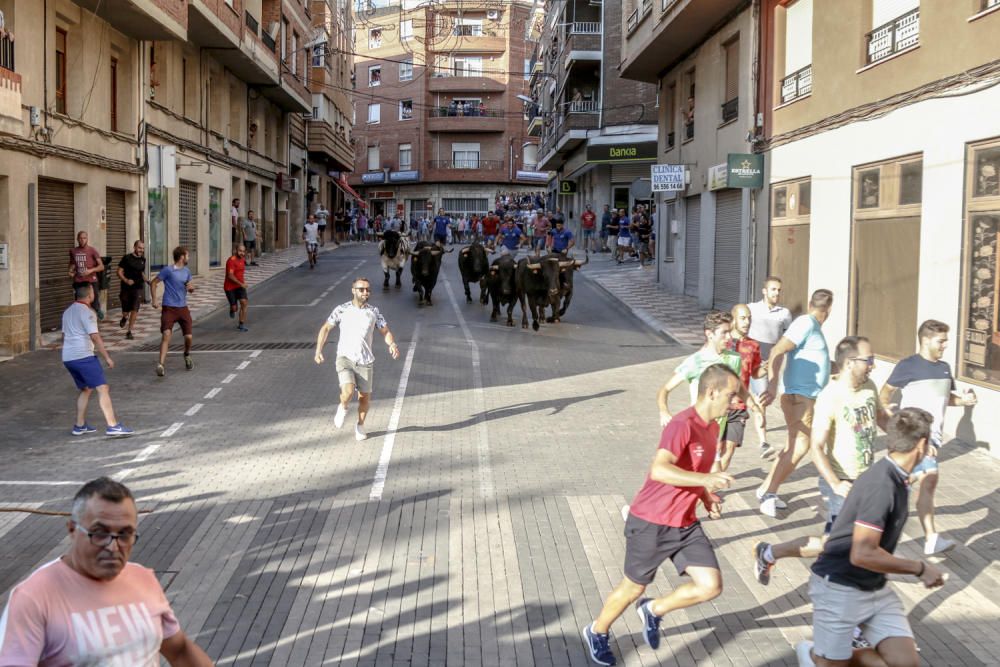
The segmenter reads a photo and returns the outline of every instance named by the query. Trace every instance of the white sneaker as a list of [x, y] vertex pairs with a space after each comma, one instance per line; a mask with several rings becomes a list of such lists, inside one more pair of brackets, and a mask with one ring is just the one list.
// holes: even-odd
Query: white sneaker
[[[766, 494], [774, 497], [775, 503], [776, 508], [782, 510], [787, 509], [787, 503], [780, 498], [777, 494]], [[765, 495], [766, 495], [762, 488], [758, 487], [755, 492], [758, 501], [763, 501]]]
[[368, 436], [362, 424], [355, 424], [355, 437], [357, 441], [361, 441], [366, 440]]
[[626, 504], [627, 505], [623, 505], [621, 509], [621, 513], [623, 521], [627, 521], [630, 509], [630, 505]]
[[811, 651], [814, 645], [814, 641], [803, 640], [798, 643], [795, 648], [796, 655], [799, 667], [816, 667], [811, 655]]
[[337, 429], [341, 428], [344, 424], [346, 418], [347, 412], [347, 408], [342, 405], [343, 404], [339, 404], [334, 418], [334, 424]]
[[958, 544], [955, 542], [942, 537], [939, 533], [928, 534], [925, 540], [924, 553], [926, 556], [939, 555], [948, 552]]

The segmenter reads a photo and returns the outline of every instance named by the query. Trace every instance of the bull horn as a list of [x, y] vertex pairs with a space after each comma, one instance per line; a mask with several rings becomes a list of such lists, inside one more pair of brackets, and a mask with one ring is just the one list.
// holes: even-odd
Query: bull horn
[[455, 248], [453, 247], [452, 247], [448, 249], [441, 248], [441, 252], [447, 253], [451, 253], [454, 252]]
[[574, 260], [575, 263], [578, 268], [583, 266], [589, 263], [589, 255], [587, 255], [585, 259], [583, 261], [579, 260]]
[[541, 269], [541, 263], [534, 263], [534, 264], [529, 261], [526, 265], [528, 269], [534, 270], [538, 270]]

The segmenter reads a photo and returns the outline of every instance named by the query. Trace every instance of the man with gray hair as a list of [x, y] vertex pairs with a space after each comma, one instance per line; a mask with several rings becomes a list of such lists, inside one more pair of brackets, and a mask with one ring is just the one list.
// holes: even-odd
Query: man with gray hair
[[70, 546], [65, 555], [40, 567], [13, 589], [0, 622], [0, 665], [157, 665], [161, 654], [171, 666], [211, 667], [213, 660], [182, 631], [154, 571], [128, 561], [138, 539], [136, 502], [129, 488], [105, 476], [86, 483], [74, 497], [71, 517], [67, 524]]

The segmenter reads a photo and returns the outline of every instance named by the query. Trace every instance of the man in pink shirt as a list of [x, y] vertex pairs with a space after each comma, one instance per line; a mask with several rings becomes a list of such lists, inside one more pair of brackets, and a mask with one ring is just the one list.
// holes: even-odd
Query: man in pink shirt
[[69, 250], [69, 259], [68, 272], [73, 281], [74, 289], [80, 286], [90, 284], [94, 291], [93, 306], [98, 316], [98, 320], [104, 320], [104, 314], [101, 306], [100, 285], [97, 275], [106, 270], [99, 252], [94, 247], [89, 245], [89, 234], [85, 231], [80, 231], [77, 235], [78, 245]]
[[173, 666], [211, 667], [213, 661], [181, 630], [153, 570], [127, 561], [137, 538], [137, 509], [130, 489], [104, 476], [85, 484], [75, 496], [68, 528], [71, 544], [69, 552], [35, 571], [13, 589], [0, 622], [0, 665], [7, 667], [90, 665], [120, 665], [158, 667], [160, 654]]

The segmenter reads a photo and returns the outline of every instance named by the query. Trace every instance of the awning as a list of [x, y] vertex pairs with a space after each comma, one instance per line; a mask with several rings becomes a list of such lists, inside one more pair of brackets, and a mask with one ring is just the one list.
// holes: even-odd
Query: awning
[[363, 198], [348, 184], [345, 178], [342, 175], [341, 178], [334, 180], [333, 183], [347, 195], [353, 198], [359, 202], [361, 206], [364, 206]]

